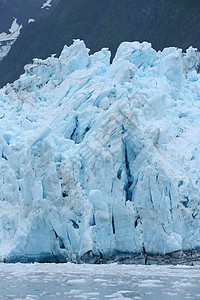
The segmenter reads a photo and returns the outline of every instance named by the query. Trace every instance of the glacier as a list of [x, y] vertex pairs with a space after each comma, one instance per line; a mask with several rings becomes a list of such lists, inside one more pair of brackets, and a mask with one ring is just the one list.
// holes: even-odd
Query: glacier
[[172, 47], [156, 52], [148, 42], [124, 42], [120, 45], [111, 64], [111, 53], [107, 48], [90, 55], [83, 41], [75, 40], [71, 46], [65, 46], [58, 58], [54, 55], [44, 60], [35, 58], [32, 64], [25, 66], [25, 73], [16, 81], [0, 90], [0, 261], [9, 262], [105, 262], [110, 260], [131, 261], [138, 259], [146, 263], [149, 258], [176, 260], [193, 258], [200, 252], [200, 159], [199, 153], [200, 137], [199, 133], [200, 125], [200, 52], [191, 47], [184, 53], [179, 49]]

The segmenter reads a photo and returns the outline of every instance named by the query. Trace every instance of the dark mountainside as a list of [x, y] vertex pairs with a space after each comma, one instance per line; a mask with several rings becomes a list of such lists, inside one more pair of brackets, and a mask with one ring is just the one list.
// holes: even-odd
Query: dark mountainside
[[61, 0], [52, 14], [46, 18], [35, 23], [32, 23], [24, 29], [15, 43], [12, 47], [10, 52], [0, 64], [0, 85], [1, 87], [8, 82], [12, 82], [22, 74], [24, 65], [31, 62], [34, 57], [45, 58], [56, 52], [58, 56], [65, 44], [70, 45], [75, 38], [83, 39], [92, 53], [99, 50], [103, 47], [109, 47], [113, 56], [117, 48], [122, 41], [147, 41], [151, 42], [154, 48], [158, 50], [168, 46], [174, 46], [186, 49], [191, 45], [200, 49], [200, 0], [140, 0], [102, 0], [98, 1], [90, 0]]
[[59, 1], [60, 0], [53, 0], [51, 3], [51, 8], [49, 9], [43, 8], [45, 9], [41, 9], [42, 4], [46, 2], [46, 0], [0, 0], [0, 33], [4, 32], [8, 32], [13, 20], [13, 18], [17, 18], [18, 24], [23, 24], [23, 26], [25, 26], [30, 18], [33, 19], [38, 20], [42, 18], [46, 17], [52, 13]]

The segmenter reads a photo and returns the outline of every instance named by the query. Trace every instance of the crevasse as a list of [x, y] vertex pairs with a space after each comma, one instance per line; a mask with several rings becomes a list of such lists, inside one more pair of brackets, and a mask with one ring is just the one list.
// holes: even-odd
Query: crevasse
[[25, 66], [25, 73], [12, 84], [7, 84], [0, 92], [0, 261], [48, 261], [53, 262], [78, 261], [97, 262], [116, 259], [132, 259], [140, 257], [163, 257], [172, 253], [184, 258], [186, 254], [197, 253], [200, 248], [200, 180], [200, 137], [199, 133], [200, 117], [200, 77], [199, 73], [200, 53], [191, 47], [183, 54], [181, 50], [171, 47], [158, 52], [152, 49], [149, 43], [125, 42], [120, 45], [111, 65], [110, 52], [105, 48], [91, 56], [83, 41], [76, 40], [70, 47], [65, 46], [59, 58], [53, 55], [45, 60], [34, 59], [33, 64]]

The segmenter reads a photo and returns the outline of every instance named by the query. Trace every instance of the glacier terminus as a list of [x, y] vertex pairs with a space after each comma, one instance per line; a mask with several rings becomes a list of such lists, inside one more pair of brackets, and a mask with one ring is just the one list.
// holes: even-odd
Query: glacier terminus
[[25, 66], [25, 73], [16, 81], [0, 89], [0, 261], [9, 262], [103, 262], [116, 260], [133, 262], [137, 260], [148, 263], [152, 261], [187, 261], [197, 257], [200, 252], [200, 76], [200, 52], [191, 47], [184, 53], [179, 49], [172, 47], [156, 52], [148, 42], [122, 42], [111, 64], [110, 61], [111, 53], [107, 48], [90, 55], [83, 41], [75, 40], [71, 47], [65, 46], [58, 59], [54, 54], [45, 60], [34, 59], [32, 64]]

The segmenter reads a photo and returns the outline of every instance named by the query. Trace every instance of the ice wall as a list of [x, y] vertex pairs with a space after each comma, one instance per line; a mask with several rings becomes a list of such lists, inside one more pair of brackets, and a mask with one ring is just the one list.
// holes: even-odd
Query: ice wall
[[200, 137], [199, 133], [200, 117], [200, 76], [197, 72], [200, 56], [196, 49], [189, 48], [184, 55], [180, 49], [168, 48], [156, 53], [149, 43], [127, 42], [121, 44], [111, 65], [110, 52], [105, 48], [91, 56], [83, 41], [76, 40], [70, 47], [65, 46], [59, 58], [53, 56], [44, 60], [34, 59], [33, 64], [25, 66], [25, 72], [17, 81], [4, 87], [0, 93], [0, 259], [6, 261], [97, 261], [101, 259], [116, 259], [141, 255], [164, 255], [170, 253], [181, 253], [200, 249], [200, 233], [199, 196], [200, 160], [199, 153]]

